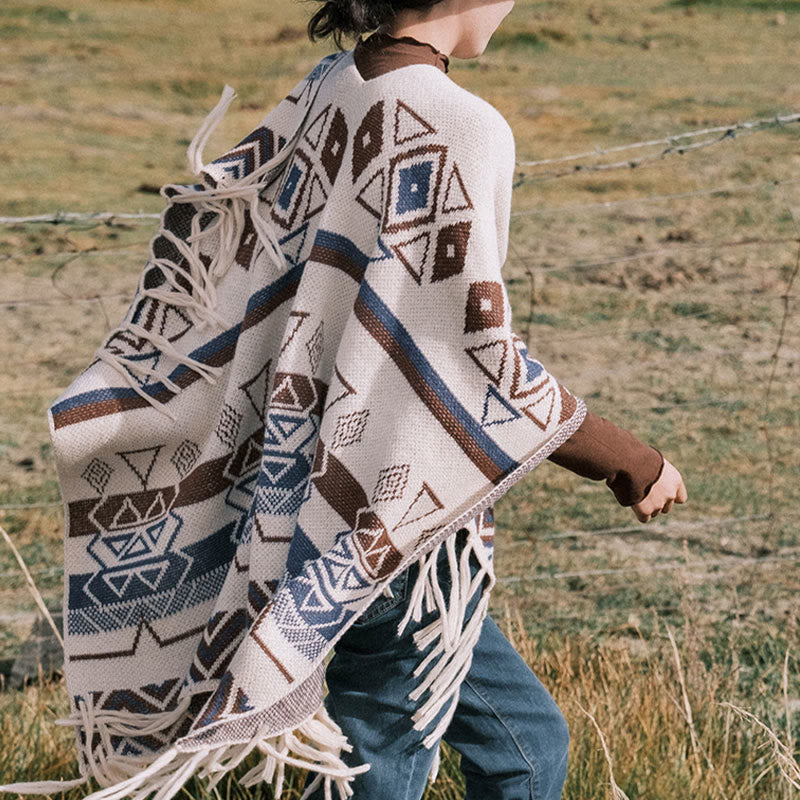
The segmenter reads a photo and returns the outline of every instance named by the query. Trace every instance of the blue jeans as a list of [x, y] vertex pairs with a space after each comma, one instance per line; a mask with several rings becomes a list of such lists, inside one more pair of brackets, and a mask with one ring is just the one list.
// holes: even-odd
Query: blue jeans
[[[372, 768], [353, 779], [354, 800], [421, 800], [436, 748], [426, 749], [421, 742], [434, 727], [448, 706], [422, 731], [415, 731], [410, 716], [422, 699], [413, 703], [406, 695], [424, 678], [411, 674], [428, 651], [419, 652], [412, 638], [414, 631], [432, 622], [438, 611], [424, 613], [419, 624], [411, 620], [400, 638], [395, 629], [404, 615], [418, 569], [416, 562], [390, 584], [395, 597], [379, 596], [339, 641], [325, 674], [329, 691], [324, 705], [354, 748], [343, 756], [348, 766], [369, 762]], [[552, 697], [488, 615], [473, 651], [473, 660], [461, 688], [455, 714], [442, 738], [461, 754], [460, 768], [465, 777], [467, 800], [559, 800], [565, 780], [569, 737], [566, 721]], [[445, 589], [451, 580], [444, 546], [437, 563], [440, 585]], [[467, 538], [463, 529], [456, 535], [459, 556]], [[469, 559], [473, 576], [477, 572], [478, 560], [473, 553]], [[467, 607], [468, 619], [478, 601], [478, 592]], [[324, 800], [321, 785], [309, 800]]]

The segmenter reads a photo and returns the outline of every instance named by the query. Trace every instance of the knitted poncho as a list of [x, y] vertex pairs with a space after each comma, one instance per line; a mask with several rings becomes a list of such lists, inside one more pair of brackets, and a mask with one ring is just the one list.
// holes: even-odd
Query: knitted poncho
[[[194, 772], [213, 784], [256, 749], [264, 756], [241, 782], [271, 781], [279, 793], [285, 765], [308, 767], [347, 797], [353, 773], [340, 756], [348, 745], [322, 704], [326, 658], [338, 639], [396, 575], [418, 560], [421, 568], [404, 622], [438, 608], [438, 619], [414, 638], [428, 654], [420, 679], [415, 725], [420, 731], [444, 708], [448, 711], [424, 743], [433, 747], [451, 718], [493, 586], [491, 504], [579, 428], [585, 405], [556, 381], [514, 332], [501, 269], [506, 256], [515, 147], [511, 129], [497, 110], [430, 64], [410, 65], [365, 82], [348, 51], [325, 57], [245, 140], [203, 167], [202, 146], [233, 95], [229, 89], [189, 149], [200, 183], [163, 187], [167, 207], [130, 309], [85, 370], [50, 408], [49, 420], [65, 508], [65, 675], [77, 740], [82, 775], [109, 787], [97, 797], [172, 797]], [[436, 583], [435, 557], [461, 527], [470, 531], [447, 598]], [[52, 792], [82, 782], [23, 784], [26, 791]], [[479, 608], [465, 624], [464, 606], [478, 592]], [[471, 581], [467, 562], [473, 551], [483, 567]]]

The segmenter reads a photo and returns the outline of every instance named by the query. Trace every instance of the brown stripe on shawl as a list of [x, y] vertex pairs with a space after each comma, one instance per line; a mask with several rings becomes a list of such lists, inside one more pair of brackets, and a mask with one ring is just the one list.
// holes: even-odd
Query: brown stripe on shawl
[[411, 386], [442, 426], [481, 472], [490, 480], [495, 483], [505, 477], [505, 473], [494, 462], [474, 441], [458, 420], [440, 399], [420, 374], [400, 345], [359, 296], [356, 300], [354, 307], [355, 314], [364, 327], [392, 358]]

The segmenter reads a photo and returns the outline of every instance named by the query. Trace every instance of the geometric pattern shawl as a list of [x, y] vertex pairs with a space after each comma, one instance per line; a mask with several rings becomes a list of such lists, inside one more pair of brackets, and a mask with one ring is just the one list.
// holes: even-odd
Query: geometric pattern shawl
[[[172, 797], [195, 772], [214, 783], [256, 749], [264, 756], [241, 782], [271, 781], [279, 794], [286, 764], [306, 767], [346, 798], [354, 773], [340, 757], [349, 745], [323, 706], [325, 662], [337, 640], [394, 578], [417, 560], [421, 567], [406, 619], [439, 609], [436, 621], [415, 638], [431, 655], [416, 691], [418, 730], [446, 708], [438, 729], [425, 740], [432, 747], [451, 718], [492, 589], [492, 503], [570, 437], [583, 420], [586, 407], [537, 361], [511, 327], [511, 310], [501, 271], [506, 255], [515, 154], [513, 133], [498, 111], [430, 64], [411, 64], [365, 82], [354, 65], [352, 50], [328, 55], [237, 146], [204, 167], [201, 148], [234, 95], [229, 87], [189, 148], [198, 183], [163, 187], [166, 206], [130, 309], [87, 367], [51, 407], [48, 414], [65, 511], [65, 676], [72, 714], [59, 723], [75, 726], [82, 780], [1, 787], [8, 791], [52, 792], [93, 777], [105, 788], [91, 797]], [[475, 580], [454, 558], [452, 591], [444, 598], [431, 565], [462, 527], [482, 567]], [[464, 605], [479, 592], [479, 609], [465, 625]]]

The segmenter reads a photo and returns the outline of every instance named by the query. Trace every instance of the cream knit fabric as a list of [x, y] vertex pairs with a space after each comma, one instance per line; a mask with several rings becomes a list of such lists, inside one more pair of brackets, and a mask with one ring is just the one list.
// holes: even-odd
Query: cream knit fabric
[[[50, 408], [49, 418], [66, 513], [64, 602], [67, 686], [80, 755], [81, 772], [107, 788], [91, 797], [172, 797], [194, 772], [214, 783], [256, 748], [265, 756], [242, 782], [271, 781], [279, 792], [286, 764], [309, 767], [345, 798], [354, 773], [340, 758], [348, 745], [322, 705], [325, 658], [338, 639], [399, 572], [422, 561], [406, 621], [438, 608], [438, 619], [415, 639], [430, 654], [417, 691], [416, 726], [422, 731], [443, 707], [447, 712], [425, 743], [433, 747], [452, 715], [493, 584], [491, 504], [577, 430], [586, 408], [533, 357], [512, 329], [511, 310], [501, 271], [506, 256], [514, 156], [513, 132], [498, 111], [430, 64], [414, 64], [364, 82], [349, 51], [325, 57], [239, 146], [202, 168], [201, 147], [233, 96], [229, 89], [194, 141], [189, 154], [203, 182], [163, 189], [168, 204], [130, 310], [88, 367]], [[446, 598], [436, 584], [435, 557], [463, 526], [483, 568], [472, 582], [462, 559]], [[48, 792], [67, 787], [44, 782], [0, 789]], [[464, 625], [464, 607], [476, 592], [482, 593], [477, 613]]]

